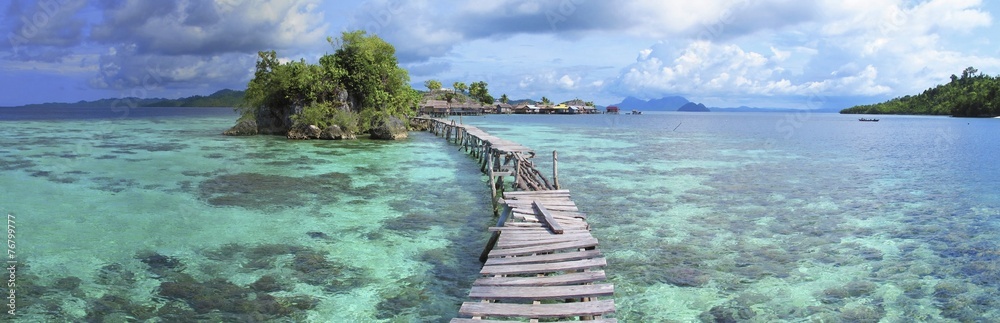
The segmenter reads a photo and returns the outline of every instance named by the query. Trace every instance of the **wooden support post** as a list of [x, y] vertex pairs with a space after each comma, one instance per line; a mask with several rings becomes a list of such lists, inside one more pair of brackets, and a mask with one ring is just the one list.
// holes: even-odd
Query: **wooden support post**
[[558, 190], [559, 188], [558, 173], [558, 158], [557, 151], [553, 149], [553, 185], [554, 189]]
[[494, 175], [492, 164], [492, 158], [490, 158], [488, 162], [489, 164], [487, 173], [489, 180], [491, 191], [491, 199], [493, 202], [493, 211], [494, 215], [498, 215], [498, 208], [497, 199], [496, 178]]
[[[501, 233], [501, 231], [494, 231], [492, 235], [484, 249], [481, 254], [479, 260], [483, 263], [485, 263], [491, 250], [495, 247]], [[504, 203], [504, 211], [498, 220], [496, 226], [499, 227], [503, 227], [507, 220], [511, 212], [511, 208]], [[499, 201], [495, 202], [499, 204]]]
[[515, 155], [514, 162], [514, 176], [513, 187], [518, 187], [521, 181], [520, 178], [520, 170], [521, 168], [520, 161]]

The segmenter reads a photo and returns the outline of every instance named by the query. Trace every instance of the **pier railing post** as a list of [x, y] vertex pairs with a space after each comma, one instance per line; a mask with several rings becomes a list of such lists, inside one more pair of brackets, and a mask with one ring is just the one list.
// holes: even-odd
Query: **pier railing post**
[[554, 189], [558, 190], [559, 188], [558, 173], [558, 158], [557, 151], [553, 149], [553, 183]]
[[[495, 247], [501, 233], [501, 231], [494, 231], [491, 237], [484, 248], [479, 258], [482, 263], [485, 263], [491, 250]], [[512, 209], [504, 203], [504, 211], [498, 220], [496, 226], [499, 227], [503, 227], [512, 210]], [[499, 203], [498, 201], [494, 203]]]

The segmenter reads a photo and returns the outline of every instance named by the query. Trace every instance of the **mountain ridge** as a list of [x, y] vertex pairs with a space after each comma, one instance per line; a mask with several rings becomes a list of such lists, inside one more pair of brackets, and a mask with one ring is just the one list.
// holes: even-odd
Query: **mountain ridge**
[[130, 97], [113, 99], [109, 98], [88, 101], [82, 100], [75, 102], [51, 102], [14, 106], [14, 108], [36, 108], [59, 107], [98, 107], [134, 105], [136, 107], [235, 107], [243, 101], [244, 91], [228, 89], [221, 89], [207, 96], [196, 95], [174, 99], [160, 98], [144, 98]]

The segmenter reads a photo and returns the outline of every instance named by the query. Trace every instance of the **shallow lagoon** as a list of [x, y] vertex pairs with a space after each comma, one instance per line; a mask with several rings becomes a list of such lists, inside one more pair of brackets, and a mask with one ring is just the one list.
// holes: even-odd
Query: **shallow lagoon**
[[1000, 136], [1000, 126], [995, 119], [959, 119], [939, 117], [884, 116], [880, 123], [860, 123], [855, 116], [800, 113], [712, 113], [636, 115], [550, 116], [497, 116], [465, 119], [494, 134], [546, 152], [558, 149], [561, 185], [574, 191], [575, 201], [587, 213], [610, 264], [609, 275], [616, 286], [617, 318], [626, 322], [753, 321], [872, 321], [895, 322], [930, 321], [990, 321], [1000, 317], [1000, 244], [1000, 169], [993, 167], [1000, 145], [991, 139]]
[[[404, 142], [291, 142], [275, 137], [234, 138], [217, 135], [235, 120], [228, 112], [194, 112], [178, 115], [137, 115], [113, 119], [4, 121], [0, 162], [0, 210], [17, 216], [21, 293], [17, 307], [23, 321], [113, 318], [162, 319], [189, 317], [218, 321], [257, 319], [277, 321], [445, 321], [454, 316], [478, 270], [477, 258], [490, 222], [488, 189], [471, 158], [427, 133], [414, 133]], [[559, 150], [561, 185], [573, 191], [575, 201], [589, 218], [608, 258], [610, 280], [616, 284], [617, 319], [627, 322], [724, 320], [755, 321], [985, 321], [999, 316], [1000, 247], [999, 170], [994, 168], [998, 120], [886, 116], [878, 123], [860, 123], [852, 116], [817, 114], [709, 114], [669, 113], [640, 115], [465, 117], [462, 121], [536, 149], [541, 168], [550, 167], [549, 151]]]
[[483, 229], [489, 222], [487, 190], [478, 171], [463, 155], [427, 133], [416, 133], [402, 144], [370, 141], [332, 142], [291, 142], [275, 137], [231, 138], [218, 134], [234, 121], [231, 112], [213, 115], [95, 120], [43, 120], [6, 123], [3, 137], [0, 209], [17, 217], [19, 260], [18, 317], [25, 321], [98, 320], [102, 318], [165, 319], [195, 318], [213, 321], [268, 320], [315, 321], [436, 321], [452, 317], [477, 272], [477, 255], [487, 236]]

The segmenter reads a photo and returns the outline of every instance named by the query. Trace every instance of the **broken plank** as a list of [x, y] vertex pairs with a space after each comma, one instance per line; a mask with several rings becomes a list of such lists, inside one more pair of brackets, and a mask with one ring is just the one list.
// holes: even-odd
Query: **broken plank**
[[559, 234], [563, 234], [563, 229], [561, 225], [557, 222], [555, 220], [550, 212], [546, 209], [544, 205], [538, 202], [534, 202], [533, 204], [544, 217], [545, 221], [550, 227], [554, 233]]

